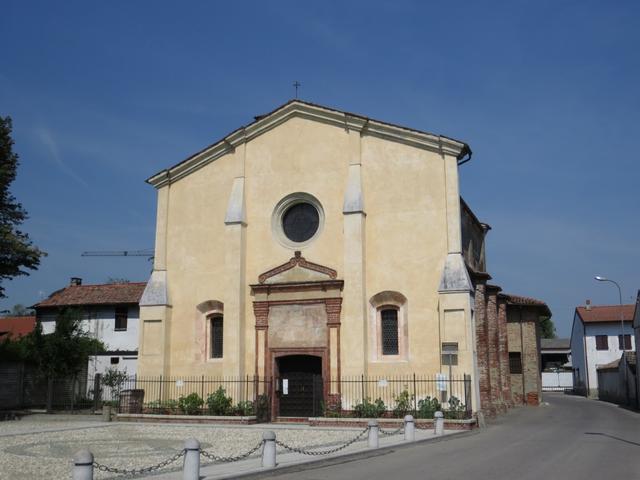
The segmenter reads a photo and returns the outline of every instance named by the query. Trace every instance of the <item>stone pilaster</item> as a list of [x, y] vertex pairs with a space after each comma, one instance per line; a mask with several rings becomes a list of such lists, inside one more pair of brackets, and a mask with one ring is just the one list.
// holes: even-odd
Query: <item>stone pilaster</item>
[[498, 311], [497, 300], [498, 288], [493, 287], [487, 289], [487, 303], [486, 307], [487, 315], [487, 344], [489, 367], [490, 399], [492, 412], [499, 411], [502, 401], [502, 393], [500, 379], [499, 356], [498, 325]]
[[498, 304], [498, 333], [499, 355], [499, 365], [502, 393], [502, 400], [506, 407], [512, 407], [513, 403], [511, 395], [511, 387], [509, 365], [509, 356], [507, 322], [507, 308], [505, 300], [501, 300]]
[[476, 285], [475, 302], [476, 338], [478, 378], [480, 394], [480, 404], [478, 409], [486, 413], [490, 414], [491, 394], [489, 371], [488, 336], [487, 325], [486, 286], [483, 282]]

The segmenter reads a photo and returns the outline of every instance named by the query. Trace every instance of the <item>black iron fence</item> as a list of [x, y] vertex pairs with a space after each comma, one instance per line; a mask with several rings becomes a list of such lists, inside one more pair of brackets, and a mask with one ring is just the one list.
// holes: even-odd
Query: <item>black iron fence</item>
[[471, 379], [469, 375], [452, 376], [440, 375], [425, 376], [413, 374], [408, 376], [380, 377], [360, 376], [346, 377], [329, 382], [329, 392], [339, 392], [328, 396], [323, 415], [336, 417], [349, 416], [372, 417], [402, 417], [407, 414], [411, 414], [418, 418], [432, 418], [435, 411], [442, 410], [446, 418], [459, 419], [470, 418], [472, 411], [472, 402]]
[[[114, 378], [98, 374], [91, 376], [84, 372], [71, 378], [41, 378], [21, 365], [0, 366], [0, 410], [34, 408], [38, 409], [88, 412], [101, 410], [104, 405], [112, 406], [122, 413], [137, 413], [179, 415], [254, 416], [260, 421], [269, 421], [272, 415], [284, 415], [277, 410], [284, 405], [283, 395], [294, 395], [296, 390], [283, 391], [281, 378], [240, 377], [174, 376], [125, 376]], [[313, 415], [332, 417], [401, 417], [411, 413], [417, 418], [432, 418], [435, 411], [442, 410], [447, 418], [470, 418], [472, 411], [472, 391], [470, 375], [448, 376], [437, 374], [432, 376], [416, 375], [388, 377], [357, 376], [321, 381], [322, 387], [314, 390], [313, 399], [303, 398], [313, 402]]]
[[[256, 416], [262, 419], [268, 419], [270, 391], [272, 380], [250, 376], [240, 377], [172, 376], [133, 376], [127, 378], [119, 384], [103, 388], [101, 394], [104, 401], [118, 407], [119, 411], [125, 413], [174, 414], [197, 415], [201, 414], [221, 416]], [[127, 404], [129, 400], [136, 405]]]
[[35, 409], [75, 411], [80, 410], [90, 410], [95, 407], [95, 401], [92, 390], [87, 387], [88, 378], [86, 371], [81, 371], [76, 375], [65, 378], [47, 378], [36, 372], [34, 368], [18, 363], [0, 364], [0, 410]]

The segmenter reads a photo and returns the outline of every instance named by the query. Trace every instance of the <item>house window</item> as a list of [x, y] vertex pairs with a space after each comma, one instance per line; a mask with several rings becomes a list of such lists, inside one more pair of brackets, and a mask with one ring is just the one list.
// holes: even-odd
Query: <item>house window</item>
[[128, 307], [116, 307], [115, 312], [115, 324], [114, 331], [127, 331], [128, 313]]
[[630, 350], [632, 349], [631, 344], [631, 335], [629, 334], [625, 334], [624, 337], [624, 349], [623, 346], [623, 337], [622, 335], [618, 335], [618, 339], [619, 347], [620, 350]]
[[458, 342], [443, 342], [442, 345], [442, 365], [453, 366], [458, 365]]
[[398, 344], [398, 310], [394, 308], [387, 308], [380, 311], [381, 321], [381, 329], [382, 351], [382, 355], [398, 355], [399, 351]]
[[604, 335], [597, 335], [595, 336], [596, 344], [596, 350], [608, 350], [608, 336]]
[[509, 366], [511, 374], [522, 374], [522, 369], [521, 352], [509, 352]]
[[119, 364], [119, 357], [111, 357], [110, 359], [110, 363], [111, 365], [115, 365]]
[[210, 317], [211, 351], [211, 358], [223, 358], [223, 315], [217, 315]]

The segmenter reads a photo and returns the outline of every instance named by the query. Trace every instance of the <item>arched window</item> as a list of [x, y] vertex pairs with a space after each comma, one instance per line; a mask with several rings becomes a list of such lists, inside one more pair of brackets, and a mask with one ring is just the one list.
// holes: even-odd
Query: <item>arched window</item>
[[224, 350], [224, 306], [222, 302], [215, 300], [208, 300], [197, 305], [197, 316], [195, 334], [195, 344], [197, 345], [198, 357], [202, 361], [218, 361], [223, 358]]
[[370, 343], [371, 361], [404, 361], [408, 359], [408, 335], [407, 312], [407, 298], [399, 292], [389, 291], [383, 291], [370, 298]]
[[223, 358], [223, 314], [216, 313], [209, 316], [210, 346], [210, 352], [211, 358]]

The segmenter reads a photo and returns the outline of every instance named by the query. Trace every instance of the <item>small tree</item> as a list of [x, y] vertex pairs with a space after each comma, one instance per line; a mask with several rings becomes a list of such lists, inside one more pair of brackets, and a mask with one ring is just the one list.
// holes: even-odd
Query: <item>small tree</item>
[[101, 383], [105, 386], [110, 388], [111, 398], [113, 400], [119, 399], [119, 395], [123, 385], [127, 381], [128, 377], [126, 370], [121, 371], [114, 367], [106, 370], [101, 379]]

